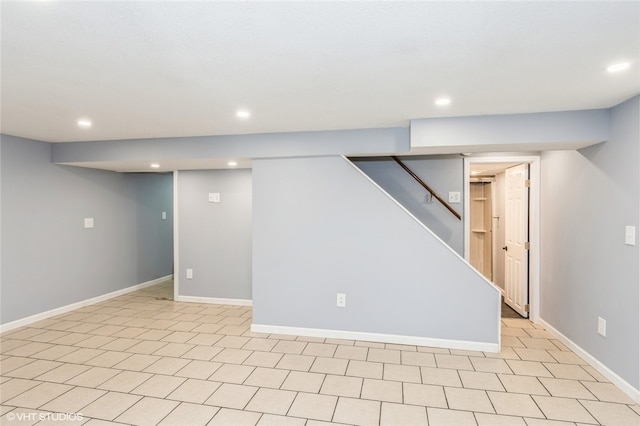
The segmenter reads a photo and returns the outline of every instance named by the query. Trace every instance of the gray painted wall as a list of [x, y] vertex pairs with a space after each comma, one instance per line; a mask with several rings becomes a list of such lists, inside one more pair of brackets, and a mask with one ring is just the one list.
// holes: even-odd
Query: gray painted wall
[[[354, 159], [353, 162], [379, 185], [383, 188], [460, 255], [464, 257], [464, 222], [458, 219], [434, 198], [430, 204], [427, 200], [427, 191], [392, 159], [385, 157]], [[445, 200], [448, 200], [448, 191], [457, 191], [461, 193], [461, 201], [464, 201], [464, 192], [463, 159], [458, 156], [415, 156], [413, 157], [399, 157], [403, 162]], [[464, 212], [463, 202], [450, 205], [462, 216]]]
[[[251, 300], [252, 296], [252, 174], [250, 169], [234, 170], [178, 171], [178, 200], [179, 288], [179, 295], [186, 296]], [[220, 193], [221, 203], [209, 203], [207, 193]], [[186, 279], [186, 268], [193, 269], [193, 279]]]
[[[635, 225], [637, 231], [640, 208], [640, 97], [636, 97], [610, 110], [610, 137], [607, 142], [578, 151], [545, 152], [541, 160], [542, 189], [542, 226], [541, 317], [637, 389], [639, 388], [639, 311], [640, 261], [638, 246], [624, 245], [625, 225]], [[597, 321], [598, 315], [607, 321], [607, 337], [597, 335]]]
[[[254, 161], [253, 285], [254, 324], [366, 332], [493, 343], [498, 343], [499, 321], [499, 293], [450, 249], [401, 208], [353, 165], [341, 157], [315, 157], [311, 158], [267, 159]], [[336, 308], [336, 293], [346, 293], [347, 308]]]
[[[156, 193], [171, 200], [172, 188], [166, 184], [165, 176], [155, 175], [141, 179], [137, 176], [55, 165], [51, 163], [51, 144], [2, 135], [0, 144], [1, 156], [2, 214], [2, 286], [0, 322], [5, 323], [121, 289], [170, 274], [172, 263], [163, 263], [166, 258], [170, 259], [164, 248], [153, 253], [147, 252], [144, 260], [139, 257], [138, 250], [165, 241], [171, 250], [171, 244], [161, 236], [171, 232], [172, 221], [165, 222], [166, 229], [157, 233], [151, 229], [137, 229], [140, 222], [151, 222], [147, 203], [137, 201], [137, 195], [145, 191], [153, 191], [156, 184], [163, 188]], [[92, 216], [95, 221], [94, 229], [85, 229], [82, 220]]]

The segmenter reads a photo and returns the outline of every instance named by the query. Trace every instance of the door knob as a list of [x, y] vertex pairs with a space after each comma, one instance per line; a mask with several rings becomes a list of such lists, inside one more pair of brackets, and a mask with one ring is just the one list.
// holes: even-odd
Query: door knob
[[505, 246], [501, 248], [505, 251], [508, 251], [508, 247], [506, 246]]

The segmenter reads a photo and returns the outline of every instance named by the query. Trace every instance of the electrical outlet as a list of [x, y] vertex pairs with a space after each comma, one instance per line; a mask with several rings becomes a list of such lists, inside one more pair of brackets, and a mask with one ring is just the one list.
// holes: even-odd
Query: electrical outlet
[[186, 278], [189, 279], [193, 279], [193, 270], [191, 269], [186, 269]]
[[84, 218], [84, 228], [94, 228], [94, 219], [92, 218]]
[[163, 211], [162, 214], [162, 220], [166, 220], [167, 216], [167, 215], [166, 211]]
[[627, 245], [634, 246], [636, 243], [636, 230], [635, 226], [626, 226], [625, 229], [625, 244]]
[[336, 306], [339, 307], [346, 307], [346, 295], [341, 293], [340, 293], [337, 294], [337, 299]]
[[600, 317], [598, 317], [598, 334], [603, 335], [601, 336], [606, 337], [606, 320]]
[[451, 203], [461, 203], [461, 193], [459, 192], [449, 192], [448, 195], [448, 202]]
[[208, 201], [211, 203], [219, 203], [220, 201], [220, 193], [208, 193]]

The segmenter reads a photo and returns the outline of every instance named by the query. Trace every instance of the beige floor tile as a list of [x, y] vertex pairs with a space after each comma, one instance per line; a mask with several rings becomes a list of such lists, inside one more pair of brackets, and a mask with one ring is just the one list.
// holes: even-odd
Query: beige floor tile
[[239, 349], [226, 348], [217, 355], [211, 360], [218, 362], [236, 364], [241, 364], [250, 356], [252, 352], [247, 350]]
[[519, 337], [504, 335], [503, 335], [501, 339], [501, 344], [503, 347], [507, 347], [514, 348], [519, 347], [524, 348], [525, 346], [519, 339], [521, 338]]
[[85, 363], [90, 360], [104, 353], [106, 351], [95, 349], [86, 348], [82, 348], [58, 359], [57, 361], [62, 362], [81, 364]]
[[443, 369], [436, 368], [430, 367], [421, 367], [421, 373], [423, 384], [427, 384], [447, 386], [452, 387], [463, 387], [457, 370]]
[[28, 379], [32, 379], [54, 369], [62, 364], [58, 362], [45, 360], [36, 360], [35, 362], [27, 364], [23, 366], [4, 374], [7, 376], [17, 378]]
[[41, 410], [62, 413], [74, 413], [81, 412], [82, 408], [93, 402], [106, 393], [106, 391], [93, 389], [76, 387], [40, 407]]
[[526, 331], [525, 329], [518, 328], [502, 327], [501, 331], [501, 335], [503, 336], [520, 337], [531, 337]]
[[319, 392], [325, 378], [325, 374], [314, 373], [295, 371], [291, 371], [288, 375], [281, 387], [281, 389], [288, 390], [315, 393]]
[[447, 398], [448, 404], [451, 409], [472, 411], [490, 413], [495, 413], [492, 405], [485, 391], [468, 389], [455, 388], [445, 387], [445, 393]]
[[356, 398], [360, 397], [360, 391], [361, 393], [363, 378], [355, 377], [332, 375], [327, 375], [321, 387], [320, 393], [330, 395], [355, 397]]
[[495, 358], [486, 358], [470, 357], [470, 361], [476, 371], [480, 372], [499, 373], [506, 373], [508, 374], [513, 373], [505, 361], [506, 360]]
[[588, 373], [579, 365], [560, 364], [554, 363], [544, 363], [545, 367], [552, 373], [554, 377], [562, 379], [585, 380], [596, 380]]
[[[180, 332], [189, 332], [201, 324], [191, 321], [180, 321], [175, 324], [169, 327], [168, 326], [168, 330], [172, 330]], [[193, 337], [192, 335], [189, 339]]]
[[98, 328], [91, 331], [92, 332], [89, 333], [98, 335], [109, 336], [124, 329], [124, 327], [115, 325], [105, 325], [103, 326]]
[[177, 376], [199, 379], [207, 379], [217, 370], [224, 364], [220, 363], [207, 361], [200, 361], [196, 360], [192, 361], [178, 371], [173, 374]]
[[534, 349], [556, 350], [558, 348], [548, 339], [531, 338], [523, 337], [518, 338], [527, 348]]
[[125, 351], [135, 345], [141, 342], [140, 340], [127, 338], [118, 338], [100, 347], [100, 349], [106, 350], [119, 351]]
[[75, 345], [76, 346], [86, 348], [91, 348], [95, 349], [99, 348], [116, 340], [116, 338], [107, 336], [93, 336], [80, 342]]
[[242, 335], [249, 330], [249, 326], [233, 326], [229, 325], [224, 327], [218, 331], [218, 334], [229, 335], [235, 335], [240, 336]]
[[439, 354], [435, 354], [436, 363], [438, 368], [452, 369], [461, 370], [469, 370], [473, 371], [473, 367], [470, 361], [468, 356], [453, 355]]
[[74, 377], [66, 382], [66, 384], [87, 387], [96, 387], [113, 377], [121, 372], [121, 370], [105, 368], [101, 367], [93, 367], [88, 370]]
[[335, 358], [355, 360], [365, 361], [367, 359], [368, 351], [368, 347], [358, 347], [350, 345], [345, 345], [341, 344], [337, 346], [335, 353], [333, 357]]
[[589, 365], [582, 365], [583, 369], [592, 376], [595, 380], [599, 382], [607, 383], [610, 381], [595, 369]]
[[548, 419], [573, 422], [596, 423], [595, 419], [588, 412], [577, 400], [573, 399], [541, 396], [533, 396], [536, 403]]
[[53, 346], [52, 344], [36, 342], [33, 342], [26, 344], [5, 352], [6, 355], [18, 356], [25, 357], [29, 357], [40, 352], [50, 348]]
[[177, 400], [191, 403], [202, 404], [221, 386], [221, 383], [206, 380], [188, 379], [177, 388], [173, 392], [167, 396], [167, 399]]
[[164, 398], [172, 392], [186, 380], [185, 378], [172, 376], [158, 375], [153, 375], [153, 376], [131, 391], [131, 393], [136, 394], [159, 398]]
[[173, 410], [180, 404], [178, 402], [155, 398], [148, 397], [144, 397], [130, 408], [115, 419], [118, 422], [133, 424], [142, 426], [151, 425], [156, 425]]
[[518, 360], [520, 358], [514, 350], [514, 348], [508, 347], [507, 347], [503, 345], [501, 348], [500, 352], [496, 353], [492, 352], [484, 352], [485, 358], [508, 359], [514, 359]]
[[62, 357], [79, 350], [79, 348], [74, 346], [56, 345], [50, 348], [33, 355], [34, 358], [45, 360], [56, 360]]
[[141, 371], [148, 367], [152, 364], [160, 359], [161, 357], [153, 355], [139, 354], [134, 354], [113, 366], [113, 367], [119, 369], [137, 371]]
[[255, 426], [260, 418], [261, 414], [259, 413], [235, 410], [232, 409], [222, 408], [218, 412], [207, 426]]
[[262, 338], [251, 338], [243, 347], [243, 349], [248, 350], [260, 351], [267, 352], [271, 351], [278, 342], [277, 340], [266, 339]]
[[171, 375], [182, 369], [192, 361], [184, 359], [169, 357], [163, 357], [158, 360], [143, 370], [145, 372], [153, 373], [158, 374], [166, 374]]
[[516, 393], [532, 394], [539, 395], [548, 396], [549, 394], [537, 377], [527, 376], [519, 376], [507, 374], [499, 374], [498, 376], [507, 392]]
[[502, 392], [496, 392], [490, 391], [487, 392], [495, 410], [498, 414], [514, 416], [538, 418], [544, 418], [543, 414], [536, 405], [530, 395], [522, 394], [514, 394]]
[[18, 379], [12, 379], [5, 382], [3, 382], [0, 394], [0, 403], [5, 404], [5, 402], [35, 387], [42, 383], [42, 382], [30, 380]]
[[39, 380], [50, 382], [63, 383], [90, 369], [92, 367], [83, 365], [71, 364], [63, 364], [37, 377], [38, 381]]
[[504, 318], [501, 320], [505, 327], [522, 328], [526, 329], [535, 328], [534, 326], [529, 320], [517, 318]]
[[289, 373], [289, 371], [269, 368], [257, 367], [243, 383], [247, 385], [261, 387], [279, 389]]
[[291, 341], [284, 341], [282, 340], [276, 344], [272, 350], [272, 352], [290, 354], [294, 354], [301, 355], [307, 345], [307, 342]]
[[381, 401], [402, 403], [402, 383], [398, 382], [372, 379], [364, 379], [362, 387], [361, 398]]
[[232, 348], [239, 349], [246, 345], [251, 339], [247, 337], [241, 336], [224, 336], [219, 340], [217, 341], [216, 346], [223, 348]]
[[333, 357], [337, 349], [337, 345], [332, 344], [318, 343], [308, 343], [304, 350], [303, 350], [302, 354], [306, 355], [324, 357]]
[[164, 346], [153, 353], [155, 355], [170, 357], [180, 357], [195, 347], [195, 345], [188, 344], [184, 343], [169, 343]]
[[264, 414], [260, 419], [257, 426], [305, 426], [306, 420], [301, 418], [287, 417], [269, 414]]
[[443, 386], [440, 386], [408, 383], [403, 383], [403, 389], [404, 403], [408, 404], [435, 407], [447, 408], [447, 404]]
[[27, 408], [37, 408], [65, 393], [72, 389], [72, 386], [54, 383], [42, 383], [4, 402], [5, 405]]
[[553, 420], [542, 419], [532, 418], [524, 418], [525, 422], [527, 426], [582, 426], [581, 424], [577, 424], [572, 422], [568, 422]]
[[5, 414], [0, 417], [0, 424], [4, 425], [8, 425], [15, 424], [22, 426], [28, 426], [33, 425], [40, 421], [39, 417], [42, 412], [38, 410], [29, 409], [25, 408], [16, 408], [11, 411]]
[[211, 360], [215, 356], [222, 351], [222, 348], [216, 347], [198, 345], [182, 355], [182, 358], [207, 361]]
[[247, 405], [245, 409], [251, 411], [255, 411], [263, 413], [277, 414], [282, 415], [286, 414], [297, 394], [291, 391], [260, 388]]
[[640, 425], [640, 415], [627, 406], [622, 404], [602, 402], [598, 401], [580, 401], [581, 403], [597, 421], [604, 425], [629, 425], [631, 426]]
[[193, 337], [185, 343], [191, 344], [208, 346], [212, 346], [216, 344], [223, 336], [214, 334], [206, 333], [198, 333]]
[[392, 364], [384, 364], [384, 370], [383, 379], [387, 380], [418, 383], [422, 383], [420, 368], [417, 366], [404, 365]]
[[464, 411], [451, 410], [428, 407], [427, 410], [429, 425], [434, 426], [477, 426], [477, 424], [473, 413]]
[[529, 376], [546, 377], [554, 377], [551, 373], [542, 363], [533, 361], [529, 361], [507, 360], [507, 363], [514, 374], [519, 375]]
[[224, 383], [206, 400], [205, 404], [223, 407], [239, 409], [243, 409], [259, 389], [256, 387]]
[[10, 372], [18, 368], [22, 367], [36, 361], [32, 358], [22, 357], [12, 356], [14, 357], [9, 357], [0, 361], [0, 374], [5, 375]]
[[284, 369], [288, 370], [305, 371], [309, 371], [311, 367], [315, 360], [315, 357], [302, 355], [285, 354], [281, 359], [276, 366], [276, 368]]
[[545, 378], [540, 378], [539, 380], [551, 395], [557, 397], [575, 398], [591, 400], [596, 399], [594, 395], [584, 386], [580, 382], [576, 380]]
[[90, 419], [88, 422], [83, 424], [83, 426], [127, 426], [126, 424], [113, 422], [112, 421], [108, 421], [97, 419]]
[[[159, 341], [172, 333], [171, 331], [161, 330], [151, 330], [144, 328], [145, 332], [137, 336], [137, 339], [140, 339], [150, 341]], [[159, 343], [164, 343], [163, 341]]]
[[518, 355], [521, 360], [529, 361], [550, 362], [556, 362], [556, 359], [551, 356], [546, 350], [542, 349], [518, 348], [514, 348], [514, 350]]
[[288, 413], [289, 416], [299, 417], [318, 420], [327, 421], [331, 421], [338, 398], [335, 396], [304, 393], [300, 392], [296, 397]]
[[379, 423], [381, 408], [381, 403], [377, 401], [370, 401], [359, 399], [347, 398], [341, 397], [338, 401], [333, 418], [333, 421], [341, 423], [345, 423], [355, 425], [368, 426], [373, 425], [377, 426]]
[[477, 419], [478, 426], [527, 426], [523, 418], [510, 416], [498, 415], [482, 413], [475, 413], [476, 421]]
[[550, 350], [546, 352], [548, 352], [554, 359], [556, 361], [563, 364], [570, 364], [587, 365], [586, 361], [581, 358], [572, 352], [563, 351], [557, 350]]
[[362, 361], [358, 360], [350, 360], [347, 368], [346, 375], [367, 378], [382, 379], [383, 375], [383, 368], [384, 364], [375, 362]]
[[136, 338], [147, 331], [147, 329], [134, 327], [128, 327], [118, 332], [114, 333], [113, 333], [112, 337], [115, 337], [131, 339]]
[[[179, 344], [184, 344], [198, 335], [198, 332], [180, 331], [175, 331], [161, 339], [163, 342], [167, 342]], [[172, 329], [167, 329], [168, 332]]]
[[128, 393], [152, 377], [152, 374], [139, 372], [123, 371], [100, 385], [96, 386], [101, 389], [112, 391]]
[[436, 367], [435, 355], [431, 353], [407, 351], [401, 351], [401, 363], [404, 365], [422, 366], [431, 367]]
[[224, 364], [218, 369], [210, 376], [210, 380], [228, 383], [233, 383], [240, 384], [244, 382], [254, 370], [255, 367], [231, 364]]
[[464, 388], [469, 388], [473, 389], [486, 390], [503, 391], [505, 390], [500, 381], [495, 373], [491, 373], [468, 371], [458, 371]]
[[206, 425], [212, 419], [219, 409], [216, 407], [199, 405], [188, 403], [182, 403], [177, 407], [159, 423], [159, 426], [195, 426]]
[[358, 340], [354, 342], [355, 347], [356, 346], [372, 348], [385, 349], [385, 344], [381, 342], [364, 341], [360, 341]]
[[369, 348], [368, 354], [367, 361], [374, 362], [401, 364], [401, 351], [397, 350], [385, 349], [373, 348]]
[[309, 371], [319, 373], [339, 375], [344, 375], [348, 366], [349, 360], [344, 359], [340, 359], [321, 357], [317, 357], [314, 362]]
[[167, 342], [153, 341], [147, 340], [143, 340], [143, 341], [127, 349], [127, 352], [141, 354], [152, 354], [168, 344]]
[[585, 381], [581, 383], [599, 400], [605, 402], [610, 402], [626, 404], [634, 404], [634, 401], [611, 383], [603, 383], [597, 382]]
[[284, 354], [269, 352], [255, 351], [245, 360], [243, 364], [253, 366], [267, 367], [271, 368], [275, 367], [282, 358]]
[[112, 367], [122, 361], [133, 355], [128, 353], [112, 351], [108, 351], [90, 360], [86, 361], [85, 364], [100, 367]]

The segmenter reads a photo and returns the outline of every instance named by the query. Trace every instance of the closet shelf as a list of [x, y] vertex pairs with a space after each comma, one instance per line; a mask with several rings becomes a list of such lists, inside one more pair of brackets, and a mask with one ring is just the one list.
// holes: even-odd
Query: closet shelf
[[486, 198], [473, 198], [473, 201], [485, 201], [488, 199]]
[[487, 231], [483, 229], [472, 229], [471, 232], [478, 233], [486, 233]]

